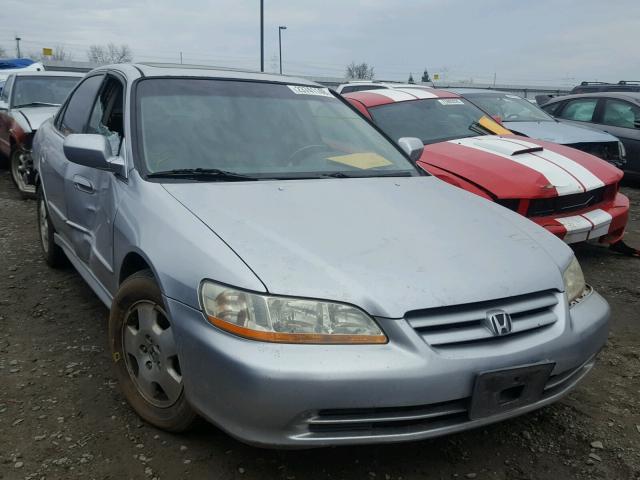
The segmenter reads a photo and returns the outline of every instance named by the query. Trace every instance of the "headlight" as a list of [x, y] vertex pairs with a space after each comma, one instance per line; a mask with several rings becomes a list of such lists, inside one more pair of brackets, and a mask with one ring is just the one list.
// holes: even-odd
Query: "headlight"
[[624, 144], [620, 141], [618, 141], [619, 155], [621, 159], [625, 159], [626, 157], [626, 150]]
[[586, 288], [586, 284], [582, 270], [576, 258], [574, 257], [564, 273], [563, 276], [565, 290], [569, 304], [570, 304], [581, 296], [582, 296]]
[[372, 318], [360, 309], [348, 305], [323, 301], [263, 295], [238, 290], [208, 281], [203, 281], [200, 291], [201, 304], [208, 321], [217, 327], [239, 336], [259, 341], [285, 343], [340, 344], [381, 344], [387, 342], [387, 338]]

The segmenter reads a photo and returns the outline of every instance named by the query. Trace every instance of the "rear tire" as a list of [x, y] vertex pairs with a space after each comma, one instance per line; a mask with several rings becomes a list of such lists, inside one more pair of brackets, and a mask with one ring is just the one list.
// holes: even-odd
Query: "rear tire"
[[174, 331], [162, 298], [161, 292], [150, 270], [143, 270], [132, 275], [123, 282], [113, 301], [109, 319], [109, 338], [117, 377], [122, 391], [127, 401], [140, 417], [149, 423], [164, 430], [179, 432], [187, 430], [198, 417], [186, 399]]
[[51, 222], [42, 189], [39, 189], [37, 195], [37, 205], [38, 229], [41, 247], [46, 264], [53, 268], [60, 268], [66, 266], [68, 261], [64, 252], [54, 241], [54, 236], [55, 230]]

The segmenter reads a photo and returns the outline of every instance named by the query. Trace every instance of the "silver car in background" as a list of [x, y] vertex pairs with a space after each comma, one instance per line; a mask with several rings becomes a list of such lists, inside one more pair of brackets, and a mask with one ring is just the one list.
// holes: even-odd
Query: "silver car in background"
[[586, 284], [574, 254], [562, 241], [515, 213], [421, 173], [413, 165], [423, 146], [419, 139], [401, 138], [402, 151], [340, 98], [318, 84], [296, 78], [191, 67], [137, 64], [102, 67], [87, 74], [54, 119], [43, 123], [33, 144], [39, 185], [38, 215], [43, 254], [52, 267], [68, 259], [110, 310], [109, 332], [113, 361], [123, 394], [138, 414], [153, 425], [172, 431], [185, 430], [199, 414], [242, 441], [268, 446], [301, 447], [417, 440], [488, 424], [547, 405], [570, 391], [591, 368], [607, 337], [609, 306]]
[[517, 135], [548, 141], [569, 146], [596, 156], [620, 168], [624, 168], [626, 161], [626, 149], [622, 142], [615, 136], [603, 131], [587, 126], [576, 125], [569, 122], [559, 121], [536, 105], [521, 97], [510, 93], [487, 89], [455, 88], [450, 90], [462, 96], [495, 118], [499, 117], [500, 122], [508, 129]]

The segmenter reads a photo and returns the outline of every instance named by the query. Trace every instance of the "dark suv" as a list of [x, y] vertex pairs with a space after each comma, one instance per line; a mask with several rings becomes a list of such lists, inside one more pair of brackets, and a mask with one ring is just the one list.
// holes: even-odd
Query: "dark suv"
[[562, 120], [588, 126], [602, 130], [619, 138], [626, 149], [626, 161], [625, 170], [640, 173], [640, 92], [597, 92], [556, 97], [550, 99], [540, 107], [546, 112]]
[[584, 81], [579, 85], [573, 88], [570, 92], [570, 94], [592, 93], [599, 92], [640, 92], [640, 81], [630, 81], [622, 80], [617, 83], [593, 82]]

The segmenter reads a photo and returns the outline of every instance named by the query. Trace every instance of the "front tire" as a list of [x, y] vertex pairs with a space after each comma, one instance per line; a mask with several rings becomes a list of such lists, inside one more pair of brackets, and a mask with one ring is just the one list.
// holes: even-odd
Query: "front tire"
[[37, 204], [38, 230], [43, 256], [47, 265], [53, 268], [61, 268], [67, 264], [67, 259], [65, 254], [61, 248], [55, 243], [54, 238], [55, 230], [51, 222], [43, 192], [40, 187], [37, 196]]
[[25, 198], [35, 198], [36, 194], [36, 190], [35, 185], [30, 184], [26, 179], [28, 169], [33, 168], [30, 164], [31, 161], [28, 157], [28, 153], [22, 151], [18, 148], [13, 148], [10, 157], [10, 170], [12, 179], [21, 195]]
[[165, 307], [160, 290], [150, 270], [144, 270], [129, 277], [123, 282], [113, 301], [109, 319], [109, 336], [116, 373], [122, 391], [128, 402], [140, 417], [156, 427], [173, 432], [179, 432], [188, 429], [197, 417], [187, 400], [185, 395], [174, 330]]

